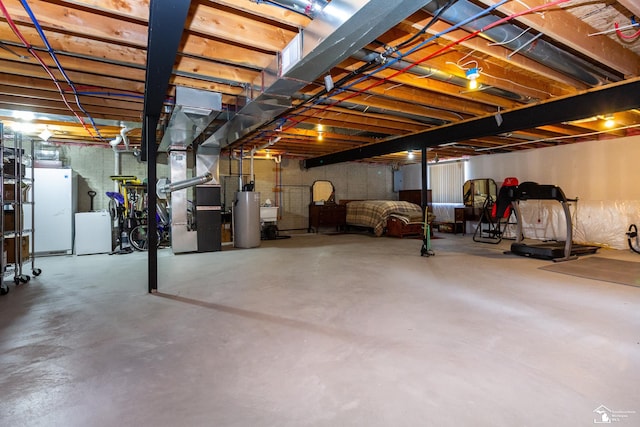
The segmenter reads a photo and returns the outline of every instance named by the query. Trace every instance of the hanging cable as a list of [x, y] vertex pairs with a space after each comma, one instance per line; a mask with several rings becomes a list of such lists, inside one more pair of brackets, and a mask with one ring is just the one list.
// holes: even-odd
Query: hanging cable
[[[570, 0], [556, 0], [549, 3], [537, 6], [521, 12], [513, 14], [498, 20], [455, 41], [448, 44], [436, 51], [411, 64], [404, 68], [356, 92], [349, 94], [344, 98], [334, 102], [320, 109], [320, 111], [324, 111], [345, 101], [353, 98], [369, 90], [382, 84], [399, 75], [404, 73], [430, 59], [436, 57], [455, 46], [488, 30], [525, 14], [532, 13]], [[505, 1], [495, 4], [496, 7]]]
[[[363, 76], [352, 83], [344, 87], [337, 87], [336, 94], [345, 92], [352, 87], [389, 67], [404, 57], [418, 50], [427, 44], [436, 39], [463, 26], [464, 25], [489, 13], [509, 0], [502, 0], [497, 3], [466, 19], [430, 37], [405, 53], [401, 53], [396, 57], [389, 61], [385, 61], [383, 65], [374, 70], [370, 73]], [[319, 98], [310, 106], [292, 116], [288, 116], [286, 119], [292, 122], [283, 129], [285, 130], [289, 129], [306, 120], [295, 120], [294, 117], [298, 117], [320, 103], [327, 101], [331, 97]], [[322, 108], [321, 111], [325, 111], [329, 108], [338, 104], [348, 99], [350, 99], [369, 89], [379, 85], [400, 74], [402, 74], [407, 71], [401, 71], [381, 81], [376, 85], [354, 93], [346, 98]], [[440, 15], [447, 9], [440, 8]], [[432, 25], [431, 22], [426, 25]]]
[[[337, 89], [336, 94], [344, 92], [359, 83], [371, 77], [387, 68], [404, 57], [413, 53], [432, 41], [469, 23], [489, 13], [510, 0], [502, 0], [497, 3], [466, 19], [440, 32], [433, 35], [405, 53], [401, 53], [396, 57], [369, 73], [358, 79], [354, 82], [342, 88]], [[404, 73], [418, 64], [413, 65], [393, 74], [374, 85], [354, 93], [341, 100], [337, 101], [322, 108], [321, 111], [325, 111], [329, 108], [354, 97], [372, 88], [380, 85], [392, 78], [396, 76]], [[287, 119], [292, 122], [285, 130], [295, 126], [305, 120], [296, 121], [292, 117], [297, 117], [312, 108], [308, 107]], [[312, 105], [314, 106], [331, 98], [322, 98]], [[423, 62], [432, 57], [432, 55], [421, 61]], [[456, 43], [460, 43], [465, 40], [461, 40]], [[497, 21], [497, 23], [502, 23], [502, 21]], [[451, 44], [448, 46], [454, 46], [455, 44]]]
[[74, 84], [68, 76], [63, 67], [59, 61], [44, 32], [26, 0], [20, 0], [20, 1], [30, 18], [46, 47], [48, 52], [62, 75], [70, 87], [74, 96], [77, 105], [80, 110], [89, 120], [99, 139], [104, 139], [96, 125], [94, 120], [90, 114], [85, 110], [80, 101]]
[[411, 43], [420, 36], [424, 34], [440, 17], [454, 2], [454, 0], [449, 0], [443, 7], [436, 11], [436, 12], [432, 18], [422, 29], [407, 40], [395, 46], [393, 49], [395, 51], [399, 50], [404, 47]]
[[69, 110], [78, 120], [83, 127], [92, 138], [96, 138], [81, 118], [70, 105], [66, 99], [65, 94], [63, 90], [57, 81], [56, 77], [54, 76], [49, 68], [28, 41], [24, 37], [13, 21], [6, 8], [2, 0], [0, 0], [0, 7], [10, 27], [14, 33], [21, 41], [27, 50], [39, 63], [43, 68], [55, 85], [64, 103]]
[[630, 35], [626, 35], [621, 32], [619, 24], [615, 21], [614, 25], [616, 32], [617, 35], [622, 38], [628, 40], [632, 40], [640, 36], [640, 30], [636, 31], [634, 34]]

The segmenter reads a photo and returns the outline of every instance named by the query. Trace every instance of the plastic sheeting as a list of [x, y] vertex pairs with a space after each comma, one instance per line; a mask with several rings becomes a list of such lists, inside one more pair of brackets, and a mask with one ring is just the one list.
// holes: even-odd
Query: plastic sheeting
[[[640, 224], [640, 201], [579, 201], [569, 203], [573, 227], [573, 242], [583, 244], [596, 245], [620, 250], [628, 249], [626, 233], [630, 224]], [[559, 202], [543, 200], [520, 201], [523, 224], [523, 234], [526, 239], [551, 240], [566, 240], [566, 227], [563, 208]]]

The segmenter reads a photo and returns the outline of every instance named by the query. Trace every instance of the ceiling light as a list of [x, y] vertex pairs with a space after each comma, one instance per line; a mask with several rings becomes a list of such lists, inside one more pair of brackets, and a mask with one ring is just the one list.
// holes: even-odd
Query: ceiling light
[[318, 124], [317, 126], [317, 130], [318, 132], [322, 132], [324, 129], [323, 125], [322, 124]]
[[42, 140], [46, 142], [52, 135], [53, 137], [53, 133], [46, 128], [39, 134], [39, 136]]
[[413, 150], [408, 150], [408, 159], [413, 159], [414, 157], [414, 155]]
[[266, 157], [267, 159], [271, 158], [270, 151], [269, 149], [264, 150], [266, 151]]
[[466, 76], [469, 81], [469, 89], [475, 89], [479, 86], [478, 85], [477, 79], [479, 78], [480, 74], [479, 68], [475, 67], [469, 69], [465, 71]]
[[604, 126], [607, 128], [613, 128], [615, 125], [615, 120], [613, 115], [608, 115], [604, 117], [605, 123], [604, 121]]
[[318, 141], [322, 141], [323, 140], [323, 136], [322, 132], [319, 132], [317, 138]]

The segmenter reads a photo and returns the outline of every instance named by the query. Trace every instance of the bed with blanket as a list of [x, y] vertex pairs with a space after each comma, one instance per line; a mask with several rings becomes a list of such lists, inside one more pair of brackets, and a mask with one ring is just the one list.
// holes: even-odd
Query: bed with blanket
[[375, 235], [380, 237], [384, 234], [388, 220], [392, 214], [406, 217], [410, 219], [408, 222], [415, 223], [416, 218], [422, 218], [422, 208], [418, 205], [409, 202], [403, 201], [369, 200], [361, 201], [350, 201], [346, 203], [346, 222], [347, 226], [354, 226], [372, 228]]

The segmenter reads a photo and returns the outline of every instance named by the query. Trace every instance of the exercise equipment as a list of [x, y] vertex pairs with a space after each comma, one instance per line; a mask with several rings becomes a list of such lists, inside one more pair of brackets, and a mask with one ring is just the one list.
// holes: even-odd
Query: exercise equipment
[[[592, 254], [599, 250], [598, 246], [574, 244], [572, 240], [573, 226], [569, 209], [569, 201], [577, 202], [577, 199], [568, 200], [560, 187], [553, 185], [543, 185], [533, 182], [523, 182], [517, 186], [513, 186], [507, 191], [517, 218], [516, 241], [511, 246], [511, 253], [523, 256], [556, 261], [554, 262], [576, 259], [578, 255]], [[518, 202], [522, 200], [557, 200], [562, 206], [565, 217], [567, 234], [565, 241], [546, 242], [538, 244], [526, 244], [522, 242], [524, 238], [522, 227], [522, 217]]]
[[477, 242], [484, 243], [497, 244], [501, 242], [508, 225], [514, 223], [510, 221], [512, 214], [510, 190], [518, 185], [518, 179], [514, 177], [509, 177], [504, 180], [496, 199], [489, 195], [484, 201], [479, 220], [474, 232], [473, 240]]

